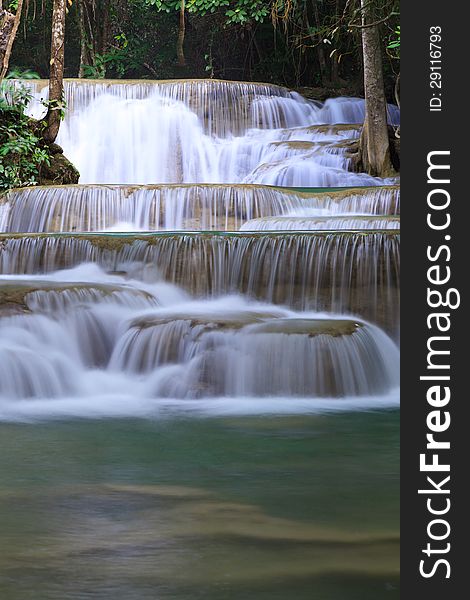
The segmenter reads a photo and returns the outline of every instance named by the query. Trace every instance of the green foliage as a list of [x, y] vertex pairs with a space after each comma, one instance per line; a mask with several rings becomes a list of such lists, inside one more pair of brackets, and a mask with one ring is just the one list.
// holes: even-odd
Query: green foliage
[[149, 6], [146, 0], [127, 0], [126, 9], [123, 13], [119, 12], [118, 6], [112, 7], [110, 18], [112, 35], [106, 45], [106, 51], [93, 53], [93, 65], [82, 65], [84, 77], [99, 79], [104, 77], [111, 78], [170, 78], [174, 76], [172, 69], [175, 54], [174, 45], [174, 39], [177, 29], [173, 14], [169, 15], [155, 10], [153, 6]]
[[206, 60], [205, 72], [209, 75], [211, 79], [214, 77], [214, 69], [212, 53], [210, 52], [209, 54], [205, 54], [204, 56], [205, 62]]
[[[82, 65], [85, 78], [92, 79], [103, 79], [106, 75], [106, 67], [111, 66], [115, 61], [115, 56], [113, 52], [101, 54], [97, 53], [94, 56], [94, 64], [90, 65]], [[120, 65], [119, 60], [118, 63]]]
[[98, 79], [104, 79], [109, 69], [119, 78], [124, 77], [128, 71], [140, 65], [135, 59], [134, 54], [129, 45], [129, 42], [125, 33], [122, 32], [114, 36], [114, 45], [109, 51], [101, 54], [98, 53], [94, 54], [94, 64], [90, 65], [82, 65], [85, 78]]
[[262, 23], [270, 15], [269, 3], [258, 1], [260, 0], [239, 0], [233, 3], [234, 7], [226, 11], [227, 24], [233, 24], [237, 23], [241, 24], [245, 24], [251, 21]]
[[[251, 22], [262, 23], [270, 15], [270, 3], [263, 0], [186, 0], [185, 7], [188, 13], [202, 16], [215, 13], [223, 8], [225, 16], [226, 25], [237, 24], [245, 25]], [[181, 0], [147, 0], [148, 4], [155, 6], [160, 11], [170, 12], [181, 9]]]
[[[210, 77], [223, 79], [262, 80], [292, 87], [305, 86], [345, 87], [359, 94], [361, 77], [361, 14], [359, 1], [312, 0], [185, 0], [186, 30], [184, 45], [187, 67], [183, 70], [178, 66], [176, 51], [181, 0], [81, 0], [89, 9], [83, 26], [76, 1], [71, 4], [67, 17], [65, 77], [76, 77], [80, 73], [88, 78], [169, 79], [184, 77]], [[22, 24], [23, 35], [17, 36], [10, 64], [33, 68], [46, 78], [49, 72], [50, 27], [52, 0], [43, 0], [41, 11], [26, 10]], [[398, 67], [399, 49], [399, 0], [388, 0], [384, 3], [374, 3], [384, 50], [384, 66], [390, 99]]]
[[395, 30], [393, 35], [390, 36], [388, 46], [387, 44], [387, 49], [393, 51], [390, 53], [393, 58], [400, 59], [400, 25], [398, 25]]
[[[28, 87], [23, 84], [13, 80], [18, 77], [19, 73], [15, 71], [2, 81], [0, 88], [0, 192], [16, 187], [28, 186], [37, 184], [40, 167], [44, 164], [50, 165], [50, 156], [48, 150], [42, 145], [33, 128], [32, 121], [25, 112], [32, 96]], [[38, 78], [33, 73], [27, 72], [20, 75], [25, 78], [31, 79]]]

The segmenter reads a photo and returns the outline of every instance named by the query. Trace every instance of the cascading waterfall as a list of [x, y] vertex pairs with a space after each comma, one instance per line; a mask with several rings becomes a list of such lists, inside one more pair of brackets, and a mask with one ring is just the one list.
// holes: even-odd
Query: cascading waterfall
[[195, 233], [146, 235], [86, 235], [0, 237], [0, 272], [5, 273], [48, 273], [90, 262], [99, 264], [109, 272], [124, 272], [135, 278], [166, 281], [181, 286], [190, 293], [201, 297], [240, 292], [256, 298], [301, 309], [357, 314], [384, 327], [396, 335], [399, 307], [398, 277], [399, 265], [399, 237], [396, 232], [365, 232], [361, 233], [281, 233], [199, 234]]
[[164, 372], [156, 374], [154, 381], [157, 394], [164, 397], [184, 398], [192, 396], [284, 396], [289, 395], [329, 397], [367, 395], [385, 392], [397, 385], [397, 350], [392, 341], [379, 330], [363, 323], [338, 319], [318, 319], [305, 313], [274, 318], [251, 307], [247, 315], [230, 313], [225, 303], [224, 312], [218, 319], [212, 314], [156, 314], [131, 322], [130, 327], [114, 350], [110, 363], [112, 368], [133, 373], [155, 373], [155, 365], [173, 365]]
[[[228, 133], [238, 133], [254, 127], [279, 128], [299, 125], [306, 121], [310, 114], [318, 110], [318, 106], [308, 103], [298, 94], [277, 85], [215, 80], [201, 80], [135, 81], [109, 80], [105, 82], [98, 80], [64, 80], [64, 92], [66, 104], [71, 111], [68, 118], [73, 118], [83, 109], [88, 108], [100, 98], [110, 97], [120, 101], [137, 101], [149, 99], [162, 100], [167, 103], [180, 104], [190, 108], [203, 123], [205, 131], [211, 135], [223, 136]], [[48, 99], [48, 82], [44, 80], [37, 80], [29, 83], [38, 99]], [[43, 112], [45, 108], [40, 104], [35, 104], [34, 111]], [[286, 103], [278, 102], [279, 98], [286, 99]]]
[[[352, 189], [333, 191], [301, 192], [256, 185], [251, 186], [207, 185], [166, 185], [138, 187], [120, 186], [80, 186], [26, 188], [12, 192], [0, 201], [0, 232], [92, 232], [113, 229], [117, 231], [196, 230], [216, 230], [235, 231], [239, 229], [251, 230], [251, 225], [246, 221], [281, 216], [310, 218], [328, 215], [355, 215], [359, 214], [382, 215], [396, 215], [399, 210], [399, 187], [372, 187], [368, 189]], [[374, 221], [364, 222], [362, 227], [376, 229], [388, 228], [387, 221], [379, 217]], [[337, 219], [331, 228], [356, 229], [355, 221], [349, 224], [346, 218], [343, 223]], [[296, 227], [280, 226], [272, 229], [293, 229]], [[329, 227], [317, 225], [323, 230]]]
[[[339, 98], [327, 100], [324, 104], [306, 101], [299, 93], [272, 84], [217, 80], [167, 80], [155, 81], [133, 80], [110, 80], [64, 79], [64, 94], [70, 118], [102, 96], [109, 96], [128, 101], [142, 100], [155, 96], [188, 106], [203, 122], [207, 133], [222, 136], [227, 133], [235, 133], [253, 128], [264, 128], [268, 129], [327, 123], [339, 124], [360, 123], [364, 120], [364, 101], [356, 98]], [[29, 80], [28, 84], [32, 89], [37, 99], [48, 99], [48, 80]], [[397, 124], [399, 120], [399, 110], [394, 105], [389, 105], [389, 118], [392, 124]], [[44, 112], [44, 106], [35, 102], [33, 110], [39, 113]]]
[[[70, 111], [62, 127], [58, 141], [81, 174], [81, 183], [125, 183], [134, 184], [163, 183], [258, 183], [287, 186], [346, 186], [379, 185], [382, 180], [349, 171], [348, 142], [359, 134], [357, 129], [333, 128], [326, 132], [310, 127], [314, 125], [363, 123], [364, 117], [364, 101], [344, 98], [329, 100], [323, 105], [303, 99], [299, 94], [280, 87], [261, 84], [216, 81], [122, 82], [90, 82], [69, 80], [65, 85], [65, 93]], [[45, 95], [44, 81], [31, 84], [38, 98]], [[398, 108], [389, 106], [389, 122], [396, 123], [398, 119]], [[291, 144], [277, 145], [288, 140]]]
[[387, 216], [364, 216], [356, 215], [344, 216], [334, 216], [302, 217], [292, 216], [268, 217], [253, 219], [247, 222], [239, 228], [243, 231], [313, 231], [326, 230], [330, 231], [335, 230], [355, 230], [370, 229], [374, 230], [395, 229], [400, 229], [400, 221], [399, 217]]
[[8, 231], [6, 230], [9, 229], [8, 221], [9, 223], [9, 215], [11, 206], [9, 202], [3, 203], [4, 199], [0, 197], [0, 232]]
[[[274, 398], [288, 406], [298, 399], [302, 410], [314, 410], [315, 402], [356, 402], [355, 406], [396, 405], [398, 376], [399, 254], [399, 190], [394, 180], [382, 180], [350, 171], [364, 113], [364, 102], [357, 99], [333, 99], [321, 104], [304, 100], [299, 94], [274, 85], [211, 81], [150, 82], [65, 81], [65, 90], [69, 111], [58, 141], [81, 172], [81, 185], [16, 189], [0, 199], [0, 419], [39, 414], [113, 414], [119, 404], [121, 414], [133, 415], [137, 405], [182, 407], [222, 402], [266, 412], [275, 410]], [[32, 82], [36, 97], [44, 96], [45, 82]], [[397, 123], [398, 109], [389, 107], [390, 122]]]
[[0, 319], [1, 342], [0, 347], [0, 396], [18, 399], [72, 397], [90, 393], [93, 388], [93, 395], [119, 393], [132, 398], [133, 394], [157, 398], [192, 399], [204, 397], [325, 396], [329, 397], [360, 396], [384, 393], [396, 386], [398, 350], [393, 342], [377, 328], [360, 320], [308, 312], [298, 313], [287, 309], [245, 300], [238, 296], [214, 300], [195, 301], [165, 284], [130, 282], [117, 275], [107, 275], [95, 266], [83, 266], [70, 271], [39, 278], [2, 278], [2, 305], [11, 308]]

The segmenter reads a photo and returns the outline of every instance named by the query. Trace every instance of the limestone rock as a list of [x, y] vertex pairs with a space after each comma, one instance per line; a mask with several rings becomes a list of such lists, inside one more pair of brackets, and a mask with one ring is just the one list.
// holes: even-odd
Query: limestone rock
[[45, 164], [41, 167], [39, 177], [39, 185], [68, 185], [78, 183], [80, 174], [74, 166], [65, 156], [62, 151], [62, 148], [56, 144], [52, 144], [50, 147], [51, 157], [49, 166]]

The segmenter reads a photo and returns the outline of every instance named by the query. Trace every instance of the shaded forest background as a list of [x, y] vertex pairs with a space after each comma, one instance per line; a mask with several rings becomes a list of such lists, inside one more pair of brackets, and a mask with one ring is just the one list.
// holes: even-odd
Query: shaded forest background
[[[361, 13], [359, 4], [350, 0], [187, 0], [73, 0], [68, 7], [65, 47], [65, 77], [142, 79], [209, 78], [271, 82], [295, 88], [304, 87], [325, 88], [325, 95], [332, 95], [331, 90], [345, 90], [350, 94], [363, 95], [363, 70], [361, 46]], [[22, 71], [30, 69], [45, 78], [49, 76], [52, 0], [27, 0], [23, 9], [23, 17], [10, 61], [10, 68]], [[392, 101], [399, 67], [397, 48], [399, 36], [399, 10], [397, 1], [376, 2], [375, 10], [383, 46], [384, 81], [387, 98]]]
[[[308, 98], [323, 100], [330, 96], [365, 96], [365, 118], [352, 169], [381, 177], [394, 177], [399, 169], [399, 128], [390, 128], [387, 121], [387, 101], [399, 101], [399, 62], [400, 42], [399, 3], [395, 0], [0, 0], [0, 191], [51, 180], [68, 184], [78, 181], [78, 171], [64, 159], [51, 169], [62, 150], [54, 144], [67, 109], [64, 97], [63, 78], [118, 79], [165, 79], [210, 78], [274, 83], [298, 89]], [[47, 109], [46, 115], [37, 121], [28, 116], [27, 108], [31, 97], [31, 90], [17, 80], [39, 77], [49, 78], [48, 100], [42, 102]]]

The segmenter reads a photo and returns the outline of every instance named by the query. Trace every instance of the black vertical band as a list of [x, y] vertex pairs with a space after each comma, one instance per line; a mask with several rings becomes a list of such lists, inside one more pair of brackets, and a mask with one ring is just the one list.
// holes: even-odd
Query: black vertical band
[[[466, 146], [470, 131], [465, 88], [468, 78], [468, 52], [466, 45], [470, 37], [465, 24], [464, 6], [429, 0], [425, 3], [402, 2], [401, 93], [402, 122], [401, 133], [402, 239], [402, 315], [401, 468], [402, 479], [401, 498], [401, 561], [402, 597], [407, 600], [443, 598], [459, 598], [466, 588], [466, 575], [464, 541], [468, 524], [463, 517], [463, 507], [467, 505], [464, 489], [468, 470], [464, 466], [470, 453], [465, 440], [470, 438], [464, 413], [470, 400], [465, 383], [465, 373], [470, 371], [470, 353], [468, 349], [469, 324], [465, 313], [467, 280], [470, 275], [470, 231], [466, 224], [470, 199], [463, 182], [470, 174]], [[455, 306], [460, 295], [460, 308], [445, 307], [444, 303]], [[432, 470], [432, 461], [436, 461], [436, 470]], [[451, 400], [444, 401], [448, 392]]]

